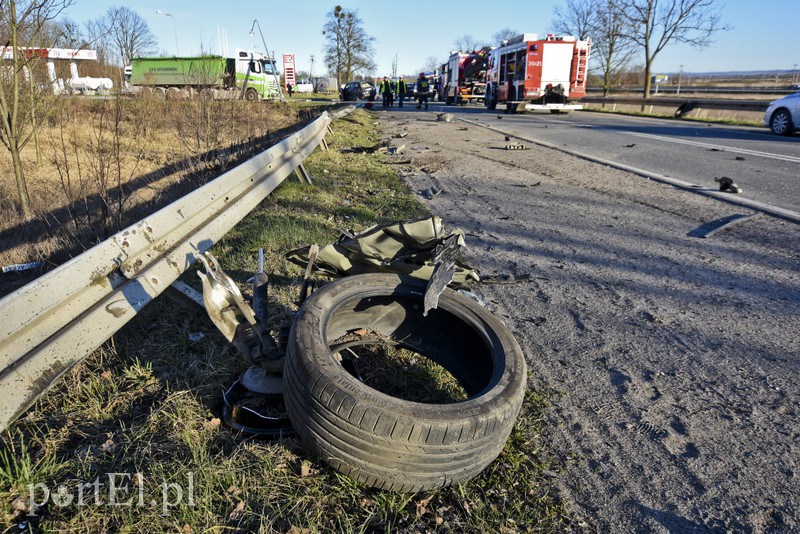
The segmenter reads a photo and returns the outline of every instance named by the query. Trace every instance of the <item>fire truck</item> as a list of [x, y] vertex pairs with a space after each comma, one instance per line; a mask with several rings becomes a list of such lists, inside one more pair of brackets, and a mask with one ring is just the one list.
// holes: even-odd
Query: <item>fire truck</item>
[[509, 40], [489, 53], [485, 102], [486, 108], [495, 109], [498, 104], [505, 104], [509, 111], [549, 109], [553, 114], [583, 107], [573, 102], [585, 96], [586, 80], [590, 48], [590, 40], [581, 41], [571, 36], [557, 36], [550, 34], [540, 40], [536, 34], [523, 34]]
[[439, 99], [447, 104], [465, 104], [470, 101], [483, 102], [485, 93], [486, 81], [486, 74], [488, 55], [491, 48], [487, 47], [480, 50], [469, 52], [452, 52], [447, 62], [441, 68], [441, 79]]

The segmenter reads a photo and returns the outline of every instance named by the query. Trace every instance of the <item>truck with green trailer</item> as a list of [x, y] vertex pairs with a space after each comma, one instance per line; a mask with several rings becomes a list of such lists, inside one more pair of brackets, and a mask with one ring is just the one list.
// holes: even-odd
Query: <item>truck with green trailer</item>
[[214, 98], [227, 99], [264, 100], [282, 97], [279, 80], [279, 76], [274, 61], [258, 53], [237, 48], [235, 57], [229, 58], [217, 55], [208, 55], [193, 57], [141, 57], [133, 58], [129, 72], [128, 83], [132, 92], [147, 92], [161, 97], [173, 99], [188, 98], [201, 94], [206, 94]]

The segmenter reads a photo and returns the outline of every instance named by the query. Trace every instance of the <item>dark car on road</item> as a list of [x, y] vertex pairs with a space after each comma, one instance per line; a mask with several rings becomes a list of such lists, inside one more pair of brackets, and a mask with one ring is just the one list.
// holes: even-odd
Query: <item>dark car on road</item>
[[372, 100], [376, 97], [377, 91], [375, 87], [370, 82], [364, 81], [354, 81], [346, 84], [340, 92], [340, 99], [344, 101], [353, 101], [365, 99]]

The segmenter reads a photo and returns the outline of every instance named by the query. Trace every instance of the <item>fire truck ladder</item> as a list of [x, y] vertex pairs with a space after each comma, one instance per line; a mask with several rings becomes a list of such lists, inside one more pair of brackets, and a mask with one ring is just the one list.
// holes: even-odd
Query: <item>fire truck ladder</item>
[[575, 92], [586, 92], [586, 80], [588, 64], [588, 46], [586, 47], [581, 47], [576, 50], [577, 54], [576, 77], [570, 93]]

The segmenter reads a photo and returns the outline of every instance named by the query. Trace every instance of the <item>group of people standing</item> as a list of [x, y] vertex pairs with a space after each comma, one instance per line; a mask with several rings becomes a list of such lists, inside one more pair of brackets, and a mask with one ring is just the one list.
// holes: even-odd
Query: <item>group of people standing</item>
[[[410, 92], [408, 86], [403, 78], [399, 78], [396, 83], [392, 82], [386, 75], [380, 84], [379, 91], [382, 96], [382, 103], [383, 107], [393, 107], [396, 93], [398, 99], [399, 107], [403, 107], [405, 97], [409, 94], [413, 95], [415, 92]], [[422, 105], [427, 109], [428, 105], [429, 82], [425, 74], [421, 72], [416, 82], [417, 109], [421, 109]]]

